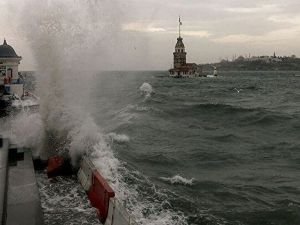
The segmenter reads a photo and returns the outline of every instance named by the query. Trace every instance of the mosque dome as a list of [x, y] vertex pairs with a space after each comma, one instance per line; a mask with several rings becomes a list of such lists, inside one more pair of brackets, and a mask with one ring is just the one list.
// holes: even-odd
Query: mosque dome
[[11, 46], [7, 44], [6, 40], [4, 39], [3, 45], [0, 45], [0, 58], [19, 58], [21, 57], [17, 55], [15, 51]]

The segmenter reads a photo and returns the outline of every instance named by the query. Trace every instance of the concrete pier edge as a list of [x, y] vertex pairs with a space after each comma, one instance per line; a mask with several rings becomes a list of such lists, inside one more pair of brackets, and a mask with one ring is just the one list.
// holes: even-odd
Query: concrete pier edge
[[36, 180], [31, 151], [30, 149], [24, 149], [10, 143], [8, 139], [3, 139], [0, 135], [0, 211], [1, 225], [16, 225], [20, 224], [25, 225], [43, 225], [43, 216], [39, 194]]

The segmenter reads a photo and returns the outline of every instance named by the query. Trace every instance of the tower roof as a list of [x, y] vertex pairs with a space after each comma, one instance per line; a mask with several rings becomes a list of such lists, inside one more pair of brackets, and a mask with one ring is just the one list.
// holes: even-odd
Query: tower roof
[[7, 44], [6, 40], [4, 39], [3, 45], [0, 45], [0, 58], [19, 58], [21, 57], [17, 55], [15, 51], [11, 46]]
[[180, 36], [179, 38], [178, 36], [177, 41], [175, 48], [184, 48], [185, 47], [182, 40], [183, 40]]

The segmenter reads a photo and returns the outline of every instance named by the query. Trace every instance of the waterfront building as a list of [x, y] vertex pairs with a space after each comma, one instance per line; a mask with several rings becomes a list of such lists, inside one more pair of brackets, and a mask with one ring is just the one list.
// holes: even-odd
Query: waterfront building
[[17, 55], [13, 47], [7, 44], [7, 42], [4, 38], [4, 41], [2, 45], [0, 45], [0, 95], [7, 94], [11, 94], [13, 93], [21, 97], [23, 96], [23, 81], [20, 79], [18, 71], [18, 67], [22, 58], [22, 57]]

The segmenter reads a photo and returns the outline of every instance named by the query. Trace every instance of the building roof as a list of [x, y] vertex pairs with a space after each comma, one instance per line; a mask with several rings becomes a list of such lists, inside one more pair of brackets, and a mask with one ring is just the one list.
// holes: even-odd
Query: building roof
[[175, 48], [184, 48], [185, 47], [182, 40], [183, 40], [180, 36], [179, 38], [178, 36], [177, 41]]
[[7, 44], [6, 40], [4, 39], [3, 45], [0, 45], [0, 58], [19, 58], [21, 57], [17, 55], [15, 51], [11, 46]]
[[186, 63], [186, 66], [193, 67], [198, 65], [195, 63]]

